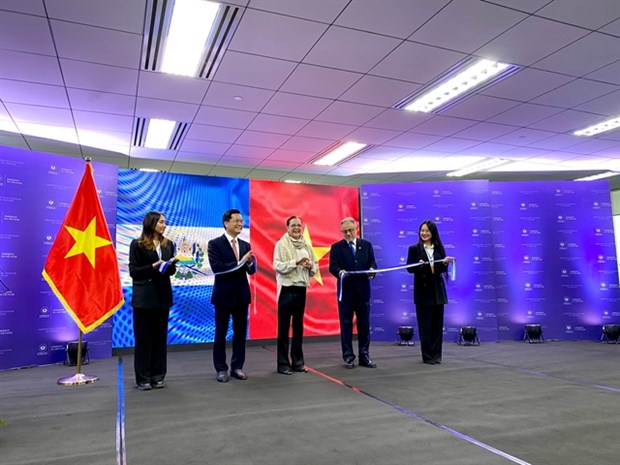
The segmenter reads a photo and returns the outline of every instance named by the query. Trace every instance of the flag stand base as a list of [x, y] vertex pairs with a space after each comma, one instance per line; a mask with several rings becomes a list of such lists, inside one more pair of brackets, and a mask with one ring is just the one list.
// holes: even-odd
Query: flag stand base
[[97, 376], [86, 375], [81, 373], [76, 373], [75, 375], [68, 377], [58, 379], [57, 384], [65, 386], [72, 386], [77, 385], [88, 384], [93, 383], [98, 380]]

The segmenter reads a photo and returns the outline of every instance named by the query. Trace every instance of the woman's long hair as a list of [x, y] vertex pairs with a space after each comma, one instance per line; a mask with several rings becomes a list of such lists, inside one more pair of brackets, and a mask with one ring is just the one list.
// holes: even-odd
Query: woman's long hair
[[154, 240], [158, 239], [162, 247], [167, 247], [168, 239], [164, 236], [156, 232], [155, 228], [161, 216], [166, 217], [162, 213], [155, 211], [151, 211], [145, 215], [141, 234], [139, 238], [139, 244], [147, 250], [155, 250]]

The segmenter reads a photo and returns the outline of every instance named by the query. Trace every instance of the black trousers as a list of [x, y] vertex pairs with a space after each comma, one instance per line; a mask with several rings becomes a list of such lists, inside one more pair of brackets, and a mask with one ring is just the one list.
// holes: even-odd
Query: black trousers
[[134, 367], [136, 383], [153, 383], [164, 380], [167, 370], [167, 336], [168, 330], [169, 308], [157, 309], [133, 308], [133, 325], [135, 341], [134, 356]]
[[343, 358], [345, 362], [352, 362], [356, 359], [352, 344], [353, 326], [353, 316], [355, 315], [357, 324], [359, 359], [365, 361], [369, 359], [370, 329], [369, 319], [370, 309], [370, 302], [338, 302], [341, 342]]
[[[282, 286], [278, 300], [278, 320], [277, 343], [277, 364], [279, 368], [303, 367], [305, 365], [302, 346], [303, 338], [303, 322], [306, 299], [306, 287], [294, 286]], [[289, 330], [292, 321], [292, 337], [290, 347], [290, 361], [289, 358]]]
[[441, 361], [442, 357], [443, 323], [444, 325], [444, 305], [423, 305], [417, 304], [416, 311], [422, 358], [423, 362], [436, 361]]
[[226, 359], [226, 337], [230, 320], [232, 316], [232, 328], [233, 332], [232, 345], [232, 355], [230, 367], [233, 370], [242, 369], [245, 361], [245, 354], [247, 331], [248, 305], [235, 306], [225, 305], [215, 305], [215, 331], [213, 347], [213, 358], [214, 366], [216, 371], [228, 371], [228, 366]]

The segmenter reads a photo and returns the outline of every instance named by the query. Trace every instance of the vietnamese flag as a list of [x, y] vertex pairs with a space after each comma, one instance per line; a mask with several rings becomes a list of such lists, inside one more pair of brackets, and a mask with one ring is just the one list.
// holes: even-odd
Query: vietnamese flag
[[257, 260], [257, 272], [254, 276], [253, 299], [250, 310], [249, 339], [268, 339], [277, 337], [277, 319], [276, 280], [273, 265], [273, 254], [276, 243], [286, 231], [286, 219], [294, 214], [301, 217], [304, 237], [312, 247], [319, 264], [319, 271], [311, 280], [307, 292], [304, 322], [304, 336], [319, 336], [336, 335], [340, 333], [337, 305], [336, 280], [329, 272], [329, 251], [332, 244], [342, 239], [340, 231], [340, 221], [349, 215], [359, 221], [359, 200], [358, 189], [353, 187], [325, 186], [268, 181], [250, 180], [250, 204], [251, 218], [250, 239], [252, 250]]
[[50, 249], [42, 274], [54, 293], [75, 321], [82, 332], [86, 333], [96, 328], [124, 304], [116, 255], [94, 182], [92, 163], [86, 162], [85, 172], [55, 240]]

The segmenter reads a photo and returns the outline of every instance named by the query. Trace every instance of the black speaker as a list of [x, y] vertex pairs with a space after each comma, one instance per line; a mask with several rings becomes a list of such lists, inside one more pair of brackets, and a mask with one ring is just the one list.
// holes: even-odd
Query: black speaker
[[400, 326], [398, 329], [398, 338], [397, 343], [400, 345], [414, 345], [413, 339], [414, 335], [414, 330], [412, 326]]
[[525, 327], [524, 336], [523, 340], [527, 340], [529, 343], [533, 343], [544, 342], [544, 338], [542, 334], [542, 328], [540, 324], [526, 324]]
[[613, 342], [617, 344], [620, 337], [620, 325], [616, 324], [607, 324], [602, 327], [602, 335], [601, 339], [605, 339], [609, 343]]
[[480, 341], [477, 335], [477, 330], [475, 326], [462, 326], [459, 331], [459, 340], [457, 341], [459, 344], [470, 345], [479, 345]]
[[[78, 357], [78, 341], [67, 343], [65, 351], [66, 351], [66, 356], [65, 365], [72, 366], [76, 366]], [[83, 365], [89, 363], [88, 346], [87, 341], [83, 341], [81, 347], [81, 364]]]

